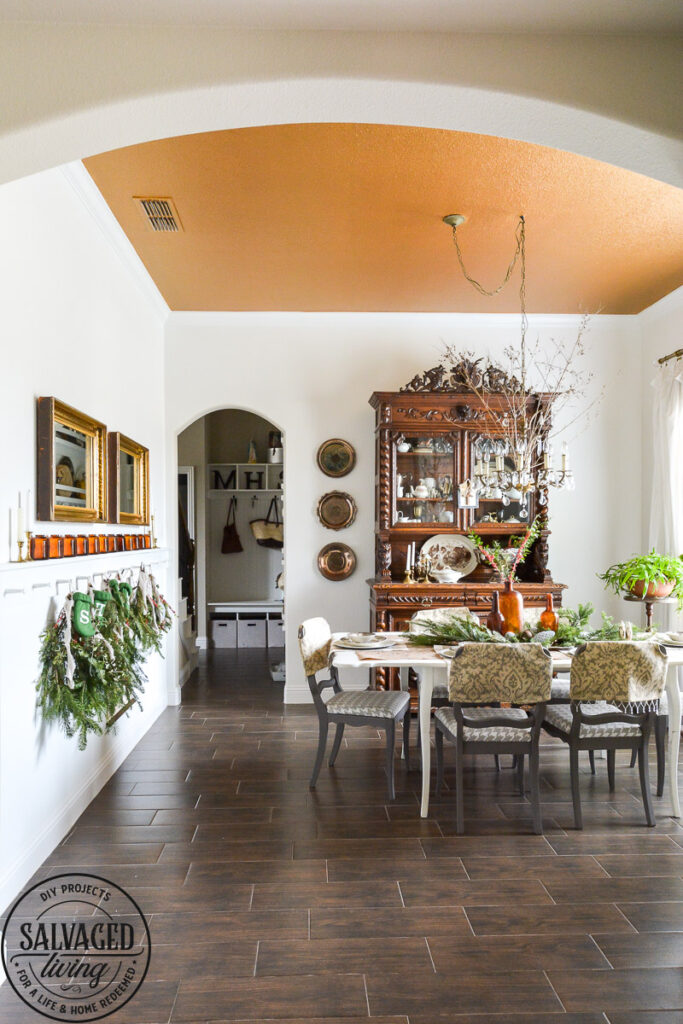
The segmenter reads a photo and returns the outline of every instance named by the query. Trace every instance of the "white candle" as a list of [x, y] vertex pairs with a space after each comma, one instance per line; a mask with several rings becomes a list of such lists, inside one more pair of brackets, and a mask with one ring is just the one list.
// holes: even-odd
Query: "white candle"
[[563, 442], [562, 447], [562, 471], [565, 472], [569, 469], [568, 451], [568, 446], [567, 442]]
[[17, 541], [19, 542], [24, 540], [25, 529], [24, 528], [24, 511], [21, 504], [21, 493], [19, 493], [18, 504], [16, 518]]
[[411, 565], [414, 567], [416, 564], [416, 544], [414, 541], [412, 544], [412, 552]]
[[412, 567], [412, 544], [409, 544], [407, 549], [406, 560], [406, 571], [409, 571]]

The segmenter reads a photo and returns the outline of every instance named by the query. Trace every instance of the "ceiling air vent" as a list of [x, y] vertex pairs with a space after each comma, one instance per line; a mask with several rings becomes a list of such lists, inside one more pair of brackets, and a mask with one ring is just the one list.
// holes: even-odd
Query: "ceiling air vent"
[[178, 232], [182, 230], [181, 222], [173, 202], [169, 197], [133, 197], [151, 229], [156, 232]]

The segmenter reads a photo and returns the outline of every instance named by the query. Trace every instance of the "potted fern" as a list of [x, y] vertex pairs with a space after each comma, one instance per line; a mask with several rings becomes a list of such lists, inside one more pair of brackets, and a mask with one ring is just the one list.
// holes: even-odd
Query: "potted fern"
[[683, 609], [683, 558], [679, 556], [659, 555], [654, 548], [646, 555], [635, 555], [626, 561], [612, 565], [605, 572], [597, 575], [605, 582], [606, 589], [610, 589], [616, 594], [624, 592], [643, 600], [649, 599], [656, 600], [671, 596], [677, 598], [679, 610]]

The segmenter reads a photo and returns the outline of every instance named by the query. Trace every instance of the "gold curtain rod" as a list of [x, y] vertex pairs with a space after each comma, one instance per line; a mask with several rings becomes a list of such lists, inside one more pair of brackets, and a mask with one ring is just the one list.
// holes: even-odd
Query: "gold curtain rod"
[[679, 349], [674, 352], [658, 359], [658, 364], [663, 364], [670, 360], [674, 358], [679, 358], [683, 357], [683, 349]]

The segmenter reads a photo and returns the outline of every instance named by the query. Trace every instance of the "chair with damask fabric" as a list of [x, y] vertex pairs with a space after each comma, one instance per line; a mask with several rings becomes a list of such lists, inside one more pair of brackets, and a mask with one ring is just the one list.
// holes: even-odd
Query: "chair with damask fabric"
[[554, 704], [546, 707], [544, 727], [547, 732], [568, 744], [570, 753], [570, 770], [575, 823], [577, 829], [583, 828], [578, 765], [579, 750], [606, 750], [610, 791], [615, 787], [615, 755], [618, 748], [637, 752], [642, 797], [647, 824], [653, 828], [655, 822], [649, 785], [648, 758], [649, 737], [655, 722], [666, 680], [667, 660], [666, 648], [654, 642], [612, 641], [596, 641], [581, 645], [576, 651], [572, 660], [570, 679], [570, 704]]
[[[339, 682], [337, 669], [329, 663], [332, 637], [328, 622], [322, 617], [307, 619], [299, 628], [298, 637], [304, 669], [319, 719], [319, 743], [309, 788], [315, 788], [325, 752], [329, 723], [336, 725], [336, 732], [328, 763], [332, 768], [339, 752], [345, 726], [370, 726], [376, 729], [384, 729], [386, 734], [386, 769], [389, 800], [395, 799], [394, 778], [394, 753], [396, 724], [403, 721], [403, 735], [404, 755], [408, 766], [409, 733], [410, 721], [408, 693], [401, 691], [364, 690], [360, 691], [343, 691]], [[322, 694], [329, 687], [334, 693], [327, 701], [323, 700]], [[329, 677], [318, 681], [317, 673], [329, 671]]]
[[444, 776], [444, 737], [456, 745], [456, 833], [464, 834], [464, 758], [466, 754], [511, 754], [517, 757], [519, 778], [523, 780], [524, 758], [529, 757], [529, 779], [534, 833], [542, 834], [539, 781], [539, 735], [552, 683], [552, 660], [550, 654], [538, 644], [519, 645], [466, 642], [456, 648], [451, 664], [449, 678], [449, 695], [452, 706], [438, 707], [435, 713], [437, 768], [437, 793], [441, 792]]

